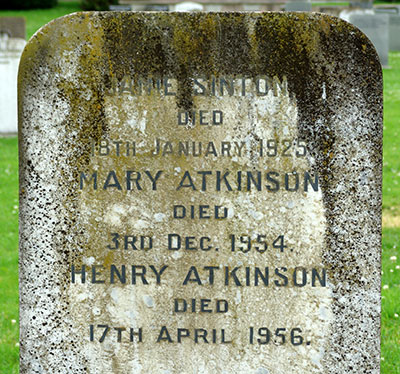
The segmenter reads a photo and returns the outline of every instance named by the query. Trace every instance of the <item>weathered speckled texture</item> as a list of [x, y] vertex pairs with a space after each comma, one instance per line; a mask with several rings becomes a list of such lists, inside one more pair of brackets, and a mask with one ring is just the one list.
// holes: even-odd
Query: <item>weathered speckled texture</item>
[[[79, 13], [53, 21], [38, 32], [28, 43], [21, 61], [19, 79], [20, 171], [20, 275], [21, 373], [182, 374], [296, 374], [303, 373], [342, 374], [379, 373], [382, 98], [381, 68], [376, 53], [365, 35], [346, 22], [325, 15], [294, 13], [106, 13]], [[222, 142], [244, 142], [243, 154], [208, 156], [151, 155], [155, 138], [175, 143], [193, 141], [221, 146]], [[133, 80], [145, 77], [169, 78], [171, 94], [111, 94], [126, 76]], [[199, 96], [194, 93], [193, 78], [245, 78], [246, 96], [240, 96], [242, 85], [236, 86], [233, 95]], [[226, 299], [230, 310], [226, 313], [176, 313], [173, 309], [174, 298]], [[190, 205], [220, 205], [228, 208], [227, 219], [174, 219], [171, 215], [173, 204]], [[303, 344], [291, 345], [289, 332], [282, 346], [275, 337], [267, 345], [249, 344], [249, 327], [268, 327], [274, 335], [277, 328], [302, 328]], [[177, 126], [178, 110], [223, 110], [224, 122], [221, 126]], [[327, 283], [294, 287], [292, 278], [285, 287], [274, 269], [286, 266], [288, 275], [300, 266], [308, 271], [326, 269]], [[210, 237], [211, 251], [168, 251], [166, 238], [169, 233]], [[153, 236], [154, 248], [146, 250], [109, 249], [111, 234]], [[293, 178], [292, 172], [319, 176], [319, 190], [311, 188], [294, 191], [285, 191], [283, 174]], [[97, 148], [106, 141], [136, 141], [136, 155], [100, 155]], [[239, 171], [262, 172], [262, 190], [240, 191], [232, 176]], [[71, 282], [71, 265], [77, 267], [97, 265], [99, 283], [84, 282]], [[252, 273], [255, 267], [270, 269], [269, 285], [245, 284], [245, 267]], [[252, 235], [253, 248], [249, 253], [231, 252], [230, 235]], [[257, 156], [259, 139], [280, 142], [277, 156]], [[127, 284], [111, 283], [106, 271], [113, 264], [120, 270], [126, 264]], [[132, 284], [131, 265], [146, 265], [148, 284]], [[118, 343], [116, 328], [142, 328], [143, 342], [130, 342], [127, 330]], [[216, 189], [215, 171], [231, 172], [229, 178], [234, 191]], [[268, 95], [255, 96], [254, 78], [268, 77]], [[190, 172], [198, 190], [176, 189], [186, 170]], [[140, 191], [135, 183], [127, 192], [126, 171], [141, 171]], [[264, 254], [254, 251], [257, 234], [265, 234], [270, 247]], [[224, 330], [230, 343], [211, 343], [211, 329]], [[240, 267], [237, 273], [243, 285], [236, 286], [232, 275], [225, 285], [224, 268]], [[98, 190], [84, 180], [80, 189], [80, 173], [90, 174], [98, 172]], [[209, 343], [192, 341], [195, 327], [208, 330]], [[274, 193], [266, 189], [277, 185], [265, 178], [268, 172], [279, 172], [280, 189]], [[197, 267], [202, 285], [196, 284], [193, 272], [188, 285], [183, 282], [191, 266]], [[173, 342], [155, 341], [163, 325], [169, 329]], [[285, 235], [287, 247], [283, 252], [271, 245], [278, 235]], [[189, 328], [191, 337], [177, 343], [176, 329]], [[101, 344], [99, 325], [109, 325], [112, 329]], [[299, 141], [284, 157], [282, 141]], [[157, 283], [152, 267], [168, 266]], [[153, 175], [162, 170], [155, 191], [146, 170]], [[114, 169], [122, 187], [120, 191], [112, 174], [105, 189], [108, 172]], [[215, 278], [207, 280], [205, 266], [215, 266]], [[212, 171], [203, 187], [199, 171]], [[95, 325], [94, 341], [90, 341], [90, 325]], [[302, 148], [306, 143], [307, 155], [301, 158]]]

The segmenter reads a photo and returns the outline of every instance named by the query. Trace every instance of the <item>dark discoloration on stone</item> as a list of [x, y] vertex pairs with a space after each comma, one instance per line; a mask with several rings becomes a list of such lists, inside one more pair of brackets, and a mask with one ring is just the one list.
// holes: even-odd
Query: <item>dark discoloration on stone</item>
[[[119, 81], [126, 75], [176, 78], [178, 86], [176, 106], [186, 110], [194, 108], [192, 77], [233, 76], [252, 77], [264, 75], [281, 80], [287, 79], [289, 93], [296, 98], [298, 110], [298, 134], [307, 142], [309, 151], [315, 160], [314, 169], [319, 172], [326, 222], [324, 265], [328, 270], [333, 301], [332, 310], [334, 317], [330, 325], [331, 333], [322, 362], [322, 373], [379, 373], [379, 312], [380, 262], [378, 249], [380, 237], [382, 106], [382, 81], [379, 60], [371, 44], [362, 33], [349, 24], [326, 15], [293, 13], [273, 13], [255, 14], [243, 13], [185, 14], [108, 12], [104, 13], [81, 13], [57, 20], [37, 33], [26, 48], [20, 68], [20, 96], [21, 224], [21, 310], [22, 320], [21, 373], [85, 372], [87, 356], [78, 354], [80, 347], [72, 333], [66, 342], [63, 334], [57, 335], [57, 326], [68, 326], [70, 301], [65, 295], [68, 282], [70, 263], [82, 264], [81, 248], [87, 245], [88, 236], [83, 232], [79, 236], [79, 194], [74, 184], [80, 170], [89, 171], [91, 141], [98, 142], [109, 130], [105, 117], [105, 96], [115, 78]], [[58, 136], [40, 127], [40, 120], [52, 122], [51, 104], [65, 106], [63, 142], [54, 147], [55, 169], [49, 174], [45, 173], [46, 154], [35, 154], [35, 160], [42, 158], [41, 164], [31, 162], [30, 156], [42, 137]], [[24, 342], [41, 341], [48, 334], [53, 340], [47, 349], [56, 353], [51, 359], [44, 359]], [[40, 234], [30, 231], [29, 224], [52, 228], [52, 237], [44, 230], [43, 243], [37, 244]], [[36, 115], [37, 108], [29, 103], [38, 91], [48, 108]], [[36, 248], [42, 264], [42, 279], [35, 279], [34, 256]], [[59, 304], [57, 314], [45, 314], [43, 306], [48, 303]], [[57, 182], [49, 187], [43, 180], [43, 174]], [[64, 57], [59, 66], [54, 66], [55, 57]], [[34, 309], [40, 309], [41, 315], [31, 319]], [[59, 266], [64, 272], [54, 273], [54, 266]], [[37, 292], [44, 294], [40, 299], [31, 297]], [[61, 351], [65, 354], [62, 362], [57, 358]], [[31, 115], [38, 123], [30, 123]], [[53, 113], [62, 112], [56, 106]], [[65, 72], [71, 68], [71, 77]]]

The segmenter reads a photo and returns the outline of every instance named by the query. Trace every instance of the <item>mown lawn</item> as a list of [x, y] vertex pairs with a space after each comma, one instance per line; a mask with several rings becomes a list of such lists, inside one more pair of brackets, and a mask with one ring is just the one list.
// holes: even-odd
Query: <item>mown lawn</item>
[[72, 2], [59, 1], [59, 3], [56, 7], [49, 9], [21, 10], [6, 10], [8, 11], [0, 10], [0, 17], [5, 16], [9, 17], [13, 16], [24, 17], [26, 20], [26, 36], [27, 40], [40, 28], [52, 20], [70, 13], [81, 11], [78, 1]]
[[18, 173], [17, 138], [0, 138], [0, 239], [0, 369], [2, 374], [18, 373], [18, 260]]
[[[390, 60], [391, 69], [384, 70], [384, 102], [385, 106], [384, 121], [384, 157], [383, 180], [383, 220], [382, 279], [382, 331], [381, 374], [400, 374], [400, 212], [400, 69], [400, 53], [390, 53]], [[17, 138], [0, 138], [0, 284], [0, 374], [9, 374], [18, 373], [18, 213], [18, 179]], [[61, 2], [57, 8], [48, 10], [22, 11], [0, 11], [0, 16], [23, 15], [27, 20], [27, 34], [28, 38], [43, 25], [52, 19], [79, 10], [78, 2]]]
[[390, 69], [384, 69], [384, 142], [383, 153], [384, 157], [383, 176], [383, 234], [382, 257], [382, 325], [381, 335], [382, 341], [381, 364], [382, 374], [400, 374], [400, 368], [400, 249], [400, 135], [400, 53], [390, 53]]

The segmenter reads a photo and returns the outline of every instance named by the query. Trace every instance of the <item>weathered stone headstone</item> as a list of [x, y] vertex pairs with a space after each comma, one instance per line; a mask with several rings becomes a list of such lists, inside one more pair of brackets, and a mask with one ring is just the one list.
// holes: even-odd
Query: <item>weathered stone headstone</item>
[[186, 2], [181, 2], [175, 5], [173, 10], [176, 11], [182, 12], [195, 11], [202, 11], [203, 9], [203, 5], [199, 3], [188, 1], [184, 1]]
[[26, 35], [25, 34], [26, 31], [25, 26], [25, 18], [21, 17], [0, 17], [0, 32], [8, 34], [10, 38], [16, 38], [25, 40]]
[[311, 1], [309, 0], [291, 0], [286, 3], [284, 8], [286, 12], [287, 11], [310, 11], [312, 10]]
[[17, 80], [19, 60], [23, 49], [25, 45], [25, 20], [21, 17], [0, 17], [0, 106], [0, 134], [17, 133]]
[[51, 22], [33, 37], [23, 53], [19, 79], [20, 149], [20, 212], [21, 373], [123, 373], [164, 374], [215, 373], [292, 374], [307, 373], [340, 374], [379, 373], [382, 81], [379, 60], [367, 37], [348, 23], [325, 15], [300, 13], [115, 13], [79, 13]]
[[375, 8], [374, 11], [378, 13], [388, 14], [389, 18], [389, 51], [400, 51], [400, 40], [399, 36], [400, 32], [400, 6], [389, 6], [391, 7], [386, 6], [386, 7]]
[[389, 44], [389, 14], [376, 14], [371, 10], [367, 10], [363, 11], [359, 10], [347, 12], [341, 12], [340, 17], [356, 26], [367, 35], [377, 50], [382, 66], [388, 66]]
[[399, 39], [400, 31], [400, 14], [390, 14], [389, 17], [389, 50], [392, 51], [400, 51], [400, 37]]
[[350, 8], [361, 9], [372, 9], [373, 7], [373, 0], [352, 0], [354, 1], [350, 1], [349, 4]]
[[109, 8], [110, 11], [131, 11], [131, 5], [110, 5]]

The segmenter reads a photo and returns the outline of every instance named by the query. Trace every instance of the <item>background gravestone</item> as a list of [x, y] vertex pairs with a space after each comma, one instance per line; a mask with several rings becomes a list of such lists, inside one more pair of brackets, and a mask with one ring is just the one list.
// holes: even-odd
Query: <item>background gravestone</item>
[[396, 14], [390, 14], [389, 17], [389, 50], [392, 51], [400, 51], [400, 38], [398, 37], [400, 33], [400, 14], [398, 13]]
[[25, 44], [25, 20], [21, 17], [0, 17], [0, 103], [0, 134], [17, 133], [17, 83], [18, 67], [21, 54]]
[[366, 34], [377, 50], [382, 66], [388, 66], [389, 44], [389, 15], [380, 13], [375, 14], [372, 10], [355, 10], [349, 12], [345, 11], [340, 14], [340, 17], [353, 24]]
[[295, 1], [289, 1], [285, 3], [285, 8], [284, 6], [285, 11], [311, 11], [311, 1], [297, 0], [293, 0]]
[[19, 78], [20, 152], [20, 221], [21, 373], [219, 373], [290, 374], [307, 373], [340, 374], [379, 373], [382, 91], [381, 66], [369, 40], [350, 24], [325, 15], [301, 13], [78, 13], [52, 22], [34, 35], [23, 54]]
[[373, 7], [373, 0], [357, 0], [355, 1], [350, 1], [349, 6], [350, 4], [350, 8], [361, 9], [372, 9]]
[[381, 14], [388, 14], [389, 18], [389, 51], [400, 51], [400, 40], [398, 36], [400, 31], [400, 6], [387, 6], [374, 9], [375, 12]]
[[202, 11], [203, 9], [203, 5], [199, 3], [193, 2], [183, 2], [176, 4], [174, 7], [174, 11]]
[[8, 34], [10, 38], [15, 38], [24, 39], [24, 41], [26, 36], [25, 31], [25, 19], [22, 17], [0, 17], [0, 31]]

